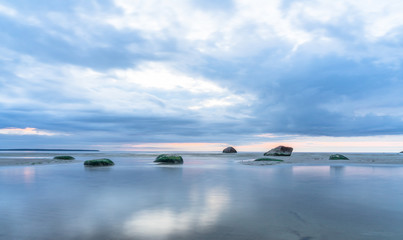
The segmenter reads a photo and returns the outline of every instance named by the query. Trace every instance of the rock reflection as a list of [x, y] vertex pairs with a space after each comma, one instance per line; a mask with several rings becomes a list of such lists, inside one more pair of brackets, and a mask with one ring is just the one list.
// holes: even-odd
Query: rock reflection
[[219, 187], [207, 190], [203, 195], [198, 191], [194, 191], [190, 193], [190, 206], [182, 210], [176, 210], [172, 208], [165, 207], [160, 209], [146, 210], [133, 213], [129, 220], [125, 223], [124, 228], [126, 235], [133, 237], [146, 237], [152, 239], [163, 239], [171, 237], [175, 234], [185, 234], [191, 230], [205, 230], [206, 228], [213, 227], [225, 209], [229, 202], [229, 194], [223, 189]]
[[342, 177], [344, 175], [345, 171], [345, 166], [339, 165], [341, 166], [336, 165], [332, 165], [331, 167], [330, 165], [330, 172], [331, 176]]

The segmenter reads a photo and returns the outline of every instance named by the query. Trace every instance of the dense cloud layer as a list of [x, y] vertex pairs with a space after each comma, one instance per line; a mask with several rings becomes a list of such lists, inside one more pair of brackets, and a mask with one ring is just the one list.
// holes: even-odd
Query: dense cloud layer
[[0, 1], [0, 136], [2, 147], [49, 146], [65, 147], [73, 146], [113, 148], [117, 145], [159, 142], [206, 142], [245, 145], [258, 142], [283, 140], [285, 136], [366, 136], [403, 134], [402, 62], [403, 8], [401, 1], [308, 1], [219, 1], [149, 1], [114, 0], [110, 1], [34, 1]]

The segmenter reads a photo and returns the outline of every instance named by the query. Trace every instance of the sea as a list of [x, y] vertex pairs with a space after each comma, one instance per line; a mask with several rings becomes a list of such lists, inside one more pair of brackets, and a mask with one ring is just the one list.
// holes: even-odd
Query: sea
[[[0, 240], [100, 239], [177, 240], [185, 239], [194, 240], [265, 240], [403, 240], [403, 165], [393, 164], [356, 164], [342, 163], [320, 164], [283, 164], [260, 166], [242, 164], [242, 162], [261, 157], [262, 153], [225, 154], [212, 152], [196, 153], [187, 152], [179, 153], [184, 159], [184, 165], [159, 165], [152, 162], [160, 152], [0, 152], [0, 159], [50, 159], [58, 155], [71, 155], [77, 159], [67, 163], [42, 165], [0, 166]], [[113, 167], [84, 167], [83, 161], [98, 158], [108, 158], [116, 162]], [[323, 153], [296, 153], [308, 158]], [[372, 154], [377, 159], [390, 155]], [[360, 153], [370, 158], [372, 153]]]

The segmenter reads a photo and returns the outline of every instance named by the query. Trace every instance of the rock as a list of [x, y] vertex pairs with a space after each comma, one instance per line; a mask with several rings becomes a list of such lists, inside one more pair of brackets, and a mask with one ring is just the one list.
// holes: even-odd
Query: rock
[[329, 160], [349, 160], [348, 158], [343, 155], [339, 154], [333, 154], [335, 155], [331, 155], [329, 158]]
[[283, 162], [283, 160], [270, 158], [259, 158], [254, 160], [255, 161], [270, 161]]
[[264, 152], [264, 156], [291, 156], [293, 149], [292, 147], [279, 146], [275, 148], [274, 148], [269, 151], [265, 153]]
[[178, 155], [168, 154], [162, 154], [158, 156], [157, 157], [155, 161], [154, 159], [154, 162], [162, 164], [183, 164], [183, 159], [182, 157]]
[[114, 165], [114, 162], [109, 159], [103, 158], [104, 159], [99, 159], [89, 160], [85, 161], [84, 164], [86, 166], [110, 166]]
[[52, 159], [61, 160], [74, 160], [75, 158], [71, 156], [56, 156]]
[[226, 148], [223, 150], [223, 153], [237, 153], [236, 149], [231, 146]]

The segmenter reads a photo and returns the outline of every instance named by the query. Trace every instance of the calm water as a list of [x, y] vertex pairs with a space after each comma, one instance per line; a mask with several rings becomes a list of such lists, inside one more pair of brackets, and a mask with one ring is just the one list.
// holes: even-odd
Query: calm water
[[[69, 153], [77, 158], [77, 163], [56, 165], [0, 167], [0, 239], [170, 239], [274, 239], [295, 239], [299, 240], [330, 239], [383, 239], [403, 239], [403, 167], [380, 165], [322, 165], [310, 166], [298, 165], [248, 166], [239, 164], [238, 160], [254, 158], [261, 154], [183, 154], [185, 164], [178, 166], [165, 166], [150, 164], [157, 154], [139, 154], [124, 152]], [[109, 157], [117, 163], [114, 167], [85, 168], [81, 161], [100, 157]], [[0, 153], [0, 157], [51, 157], [59, 154], [53, 153]]]

